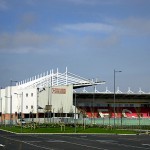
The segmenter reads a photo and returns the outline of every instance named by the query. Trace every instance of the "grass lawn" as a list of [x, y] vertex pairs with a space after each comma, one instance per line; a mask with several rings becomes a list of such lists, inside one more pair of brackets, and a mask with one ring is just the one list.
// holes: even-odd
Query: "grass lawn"
[[[5, 126], [7, 127], [1, 126], [0, 129], [9, 131], [17, 133], [75, 133], [75, 127], [65, 127], [65, 130], [63, 126], [61, 130], [61, 127], [42, 127], [33, 129], [29, 128], [22, 128], [22, 130], [20, 126], [11, 126], [13, 127]], [[128, 130], [124, 130], [112, 129], [108, 129], [96, 127], [89, 127], [84, 129], [81, 127], [77, 127], [76, 129], [76, 133], [104, 133], [121, 134], [137, 134], [137, 132]]]

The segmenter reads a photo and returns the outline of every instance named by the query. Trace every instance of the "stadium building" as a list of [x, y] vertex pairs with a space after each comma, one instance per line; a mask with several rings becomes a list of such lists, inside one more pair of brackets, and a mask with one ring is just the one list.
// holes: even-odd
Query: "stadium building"
[[[62, 121], [62, 119], [77, 119], [81, 117], [88, 118], [95, 118], [93, 119], [103, 118], [150, 118], [150, 94], [145, 93], [140, 90], [137, 94], [134, 93], [129, 89], [127, 93], [123, 93], [118, 89], [115, 94], [107, 90], [104, 92], [100, 92], [96, 90], [96, 85], [103, 84], [106, 82], [102, 81], [96, 81], [87, 79], [71, 73], [66, 69], [65, 73], [60, 73], [57, 68], [56, 72], [52, 70], [50, 71], [20, 82], [10, 80], [10, 86], [0, 90], [0, 108], [1, 124], [16, 124], [19, 118], [23, 118], [28, 121], [45, 122], [52, 122]], [[92, 92], [87, 92], [84, 88], [88, 86], [94, 86], [95, 90]], [[75, 90], [79, 88], [83, 88], [83, 92], [78, 92]]]

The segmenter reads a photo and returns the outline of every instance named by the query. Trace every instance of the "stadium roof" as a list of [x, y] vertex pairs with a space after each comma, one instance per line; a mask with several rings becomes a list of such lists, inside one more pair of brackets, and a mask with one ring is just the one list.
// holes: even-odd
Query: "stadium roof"
[[[114, 94], [112, 93], [74, 93], [74, 96], [77, 95], [77, 98], [78, 100], [83, 99], [89, 99], [93, 100], [93, 98], [96, 99], [105, 99], [103, 100], [109, 99], [113, 100], [114, 98]], [[150, 103], [150, 94], [134, 94], [136, 93], [132, 94], [134, 93], [128, 94], [122, 93], [119, 93], [115, 94], [116, 101], [117, 100], [125, 99], [130, 100], [130, 99], [138, 101], [141, 100], [148, 100]]]
[[66, 71], [64, 73], [60, 73], [58, 70], [58, 68], [56, 72], [55, 72], [52, 70], [48, 71], [45, 73], [39, 75], [17, 83], [16, 85], [20, 88], [35, 87], [39, 87], [52, 86], [69, 85], [73, 85], [74, 90], [75, 89], [77, 88], [89, 86], [101, 84], [106, 83], [103, 81], [96, 81], [87, 79], [79, 76], [69, 72], [68, 71], [66, 67]]

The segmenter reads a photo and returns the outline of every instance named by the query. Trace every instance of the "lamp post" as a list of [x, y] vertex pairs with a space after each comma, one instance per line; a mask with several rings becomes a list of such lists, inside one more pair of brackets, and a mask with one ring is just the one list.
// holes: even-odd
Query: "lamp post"
[[0, 96], [1, 104], [1, 126], [3, 121], [2, 116], [2, 98]]
[[116, 101], [116, 92], [115, 94], [116, 88], [115, 90], [116, 84], [115, 86], [116, 82], [115, 84], [116, 80], [116, 73], [122, 72], [123, 71], [118, 71], [114, 69], [114, 128], [116, 123], [115, 122], [116, 113], [115, 109]]
[[[48, 122], [51, 123], [51, 115], [52, 107], [51, 103], [52, 99], [52, 83], [51, 81], [51, 86], [48, 86], [48, 108], [47, 112], [48, 118]], [[52, 80], [52, 79], [51, 78], [51, 80]]]
[[93, 112], [92, 117], [94, 117], [93, 120], [94, 118], [94, 123], [95, 125], [95, 109], [94, 105], [95, 95], [95, 90], [96, 86], [94, 86], [93, 99], [92, 105], [93, 109]]
[[39, 88], [37, 88], [37, 112], [36, 117], [36, 121], [38, 124], [38, 119], [39, 115], [38, 113], [38, 109], [39, 105], [38, 107], [39, 103], [38, 105], [39, 101]]
[[21, 95], [21, 117], [20, 115], [21, 119], [20, 118], [21, 122], [20, 120], [21, 124], [21, 134], [22, 132], [22, 120], [23, 116], [22, 118], [23, 108], [23, 91], [21, 94], [15, 93], [14, 94], [18, 95], [16, 96]]
[[75, 95], [75, 119], [74, 123], [75, 127], [75, 134], [76, 132], [76, 92]]
[[39, 102], [39, 93], [40, 93], [45, 90], [45, 88], [39, 89], [41, 88], [37, 88], [37, 108], [36, 121], [38, 124], [39, 114], [38, 110], [40, 109]]
[[2, 124], [2, 101], [1, 92], [2, 88], [0, 88], [0, 94], [1, 106], [1, 126]]
[[12, 123], [12, 85], [13, 83], [17, 83], [19, 81], [16, 81], [10, 80], [10, 127]]

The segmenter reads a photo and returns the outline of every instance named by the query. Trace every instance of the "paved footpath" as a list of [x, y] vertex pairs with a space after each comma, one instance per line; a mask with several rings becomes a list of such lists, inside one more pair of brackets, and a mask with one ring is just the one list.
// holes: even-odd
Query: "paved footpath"
[[121, 150], [150, 150], [150, 135], [112, 135], [92, 134], [29, 134], [15, 134], [2, 131], [0, 131], [0, 150]]

